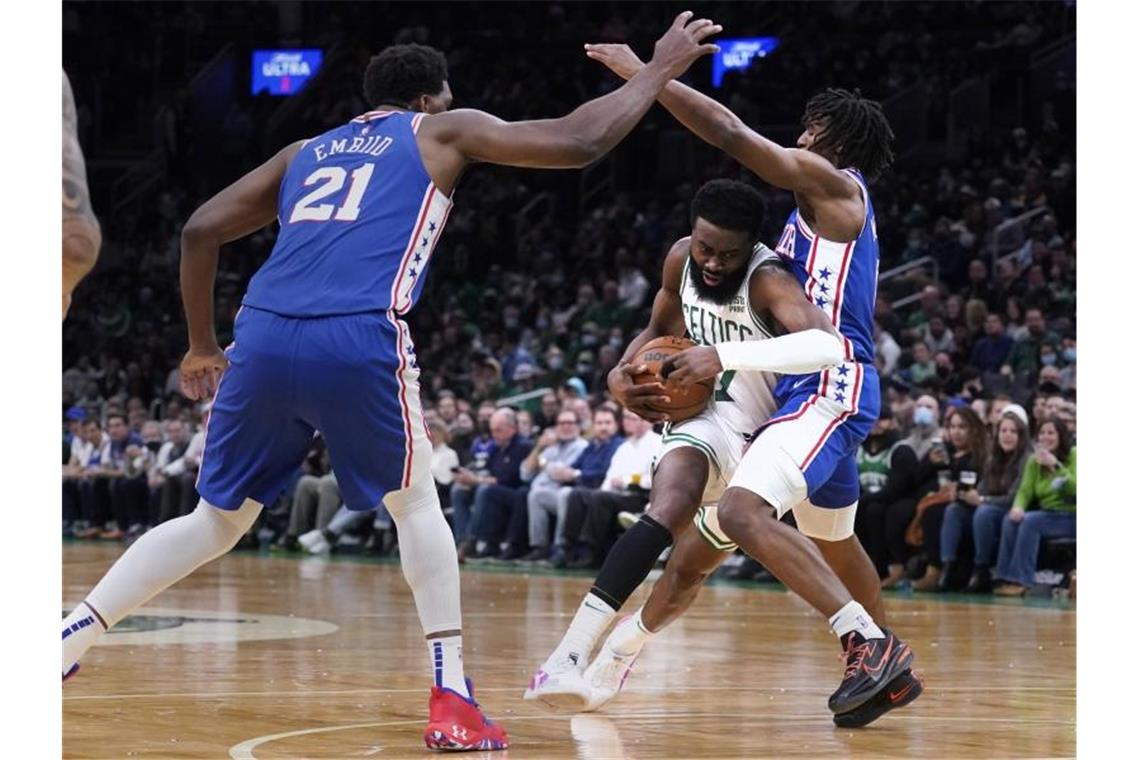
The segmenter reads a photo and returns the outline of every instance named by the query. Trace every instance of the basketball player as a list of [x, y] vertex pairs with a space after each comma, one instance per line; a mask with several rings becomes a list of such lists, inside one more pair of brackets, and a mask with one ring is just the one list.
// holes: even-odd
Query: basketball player
[[[155, 594], [226, 551], [252, 526], [263, 505], [276, 498], [301, 463], [316, 429], [322, 431], [345, 503], [353, 510], [370, 510], [383, 501], [400, 531], [402, 569], [414, 596], [435, 670], [425, 740], [430, 749], [505, 749], [507, 734], [481, 714], [462, 670], [458, 563], [430, 472], [431, 447], [421, 412], [415, 355], [403, 317], [420, 297], [429, 261], [452, 206], [451, 195], [464, 168], [474, 161], [543, 168], [580, 168], [608, 152], [634, 127], [664, 85], [715, 46], [701, 42], [721, 28], [685, 11], [656, 44], [654, 59], [625, 86], [558, 119], [509, 124], [477, 110], [447, 111], [452, 100], [443, 53], [421, 45], [394, 45], [372, 59], [365, 74], [364, 92], [373, 110], [318, 137], [291, 145], [201, 206], [184, 226], [181, 280], [190, 346], [181, 366], [182, 389], [191, 399], [215, 395], [198, 486], [202, 500], [192, 514], [162, 524], [135, 542], [63, 624], [63, 672], [68, 674], [97, 637]], [[220, 246], [260, 229], [276, 218], [281, 226], [272, 254], [251, 281], [235, 324], [235, 339], [224, 355], [216, 341], [212, 292]]]
[[100, 226], [91, 206], [87, 183], [84, 157], [77, 137], [77, 112], [69, 79], [64, 71], [63, 75], [62, 182], [62, 241], [63, 247], [62, 270], [62, 315], [66, 317], [74, 289], [94, 266], [98, 257], [101, 240]]
[[[881, 629], [851, 592], [870, 601], [876, 617], [883, 619], [876, 571], [854, 534], [854, 515], [859, 495], [855, 451], [876, 420], [879, 406], [878, 378], [873, 363], [873, 314], [879, 256], [873, 211], [862, 174], [875, 176], [890, 163], [892, 133], [878, 105], [842, 90], [830, 90], [808, 101], [797, 150], [784, 149], [753, 132], [723, 105], [677, 82], [670, 82], [658, 100], [698, 136], [728, 152], [770, 184], [795, 192], [797, 204], [776, 250], [790, 266], [808, 299], [839, 332], [842, 350], [839, 365], [819, 373], [803, 369], [782, 378], [776, 388], [777, 414], [757, 431], [718, 505], [717, 526], [727, 545], [738, 544], [828, 619], [848, 655], [844, 679], [828, 701], [838, 725], [865, 725], [889, 709], [914, 701], [923, 687], [910, 670], [913, 652], [888, 630]], [[673, 527], [643, 520], [628, 531], [626, 551], [617, 553], [610, 575], [605, 566], [562, 641], [538, 674], [553, 668], [561, 677], [550, 700], [599, 705], [615, 693], [644, 640], [690, 604], [705, 573], [675, 574], [660, 586], [673, 604], [652, 629], [636, 619], [615, 631], [621, 646], [604, 648], [589, 679], [602, 687], [594, 696], [568, 656], [588, 649], [673, 537]], [[667, 360], [662, 372], [685, 384], [733, 371], [773, 370], [753, 345], [738, 341], [689, 349]], [[643, 65], [626, 45], [587, 45], [587, 54], [626, 78]], [[816, 540], [812, 542], [777, 519], [793, 509], [801, 531]], [[700, 568], [699, 544], [691, 545], [686, 565]], [[719, 561], [706, 551], [705, 564], [710, 572]]]

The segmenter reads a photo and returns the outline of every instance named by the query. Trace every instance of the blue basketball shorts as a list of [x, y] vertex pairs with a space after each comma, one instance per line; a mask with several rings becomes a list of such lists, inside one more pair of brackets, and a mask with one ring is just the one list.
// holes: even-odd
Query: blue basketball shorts
[[225, 352], [230, 362], [219, 383], [206, 426], [204, 454], [198, 481], [198, 492], [205, 501], [221, 509], [238, 509], [247, 498], [266, 505], [273, 502], [296, 474], [318, 430], [323, 436], [344, 502], [353, 511], [377, 508], [387, 493], [409, 488], [430, 473], [431, 448], [423, 418], [419, 395], [419, 373], [407, 325], [389, 313], [379, 312], [312, 318], [291, 318], [243, 305], [236, 320], [234, 341]]
[[746, 488], [764, 498], [781, 515], [791, 509], [796, 509], [797, 522], [801, 522], [801, 505], [818, 510], [849, 510], [851, 526], [860, 491], [856, 458], [857, 449], [870, 433], [878, 417], [880, 406], [879, 377], [873, 365], [849, 362], [820, 373], [782, 377], [775, 390], [779, 409], [758, 431], [737, 469], [730, 486]]

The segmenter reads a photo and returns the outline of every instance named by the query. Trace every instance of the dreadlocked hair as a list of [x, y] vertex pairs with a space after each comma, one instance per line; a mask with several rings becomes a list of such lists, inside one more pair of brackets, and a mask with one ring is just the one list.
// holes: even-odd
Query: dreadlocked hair
[[862, 97], [858, 88], [854, 92], [838, 88], [830, 88], [809, 98], [803, 117], [804, 126], [815, 125], [821, 130], [812, 146], [813, 151], [835, 157], [838, 168], [854, 167], [868, 179], [874, 179], [890, 166], [894, 158], [891, 148], [894, 135], [879, 103]]

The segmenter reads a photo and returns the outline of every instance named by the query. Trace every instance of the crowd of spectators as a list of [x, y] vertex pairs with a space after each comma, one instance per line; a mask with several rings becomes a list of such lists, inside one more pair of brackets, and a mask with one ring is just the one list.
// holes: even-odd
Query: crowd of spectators
[[[889, 586], [914, 581], [919, 589], [1032, 585], [1028, 547], [1036, 536], [1074, 532], [1071, 461], [1075, 457], [1076, 323], [1075, 147], [1070, 83], [1058, 81], [1052, 95], [1025, 109], [1020, 126], [994, 131], [963, 159], [900, 160], [872, 189], [884, 270], [907, 262], [934, 261], [882, 287], [876, 310], [876, 340], [887, 415], [865, 447], [866, 481], [859, 531]], [[433, 471], [464, 558], [583, 567], [597, 565], [621, 524], [617, 514], [645, 507], [654, 432], [606, 399], [605, 377], [647, 317], [667, 245], [687, 231], [687, 204], [703, 179], [724, 175], [756, 182], [726, 158], [716, 157], [689, 180], [665, 187], [633, 172], [618, 176], [614, 190], [583, 206], [575, 185], [535, 172], [477, 167], [465, 177], [422, 302], [412, 318], [434, 451]], [[185, 42], [150, 81], [161, 108], [154, 129], [172, 160], [148, 202], [104, 221], [106, 244], [101, 265], [78, 292], [64, 334], [64, 530], [78, 537], [127, 538], [193, 507], [207, 410], [180, 397], [177, 371], [185, 339], [177, 288], [180, 225], [196, 205], [276, 147], [263, 99], [234, 102], [222, 129], [232, 134], [225, 162], [196, 160], [208, 148], [196, 141], [185, 98], [173, 87], [205, 52]], [[964, 4], [834, 3], [804, 15], [774, 6], [763, 22], [782, 36], [781, 53], [729, 78], [718, 96], [753, 124], [796, 120], [807, 94], [824, 80], [882, 98], [920, 81], [942, 94], [991, 65], [1016, 66], [1032, 49], [1070, 30], [1071, 8], [1062, 3]], [[643, 51], [664, 22], [650, 5], [553, 4], [523, 9], [501, 28], [443, 18], [438, 7], [395, 7], [382, 36], [354, 5], [334, 5], [327, 14], [304, 5], [304, 28], [339, 52], [289, 124], [301, 137], [365, 110], [354, 81], [377, 40], [428, 42], [448, 51], [456, 100], [510, 118], [554, 116], [615, 85], [612, 78], [585, 58], [542, 67], [484, 54], [509, 38], [538, 51], [527, 24], [547, 21], [557, 39], [634, 40]], [[392, 526], [383, 511], [365, 518], [344, 511], [320, 439], [264, 529], [279, 548], [321, 552], [359, 546], [383, 554], [396, 550]], [[220, 339], [227, 341], [245, 284], [273, 246], [269, 228], [223, 250], [216, 300]], [[91, 74], [75, 87], [82, 111], [109, 101], [111, 83], [157, 65], [146, 57], [114, 59], [116, 77]], [[773, 244], [792, 205], [790, 195], [761, 188], [769, 202], [764, 238]], [[78, 46], [99, 4], [66, 6], [67, 34]], [[168, 24], [183, 41], [205, 23], [201, 10], [188, 3]], [[1004, 222], [1035, 210], [1020, 243], [1009, 251], [997, 232]], [[721, 15], [743, 33], [761, 32], [740, 6], [726, 4]], [[284, 25], [276, 5], [250, 4], [263, 26]], [[648, 115], [643, 134], [676, 127], [659, 108]], [[931, 12], [945, 17], [940, 37], [924, 32]], [[229, 10], [225, 28], [241, 27], [241, 11]], [[918, 302], [898, 309], [892, 302], [914, 291]], [[96, 127], [111, 135], [117, 123], [102, 115]], [[735, 578], [760, 571], [731, 562]], [[828, 46], [801, 44], [827, 32]], [[518, 212], [541, 196], [550, 198], [524, 215]], [[121, 4], [145, 16], [147, 4]]]

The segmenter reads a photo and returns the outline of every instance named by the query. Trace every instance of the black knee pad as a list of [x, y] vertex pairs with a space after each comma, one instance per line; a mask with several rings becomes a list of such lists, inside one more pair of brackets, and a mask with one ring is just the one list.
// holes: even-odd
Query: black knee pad
[[642, 515], [638, 522], [624, 533], [607, 556], [591, 591], [616, 610], [620, 608], [641, 582], [645, 580], [660, 555], [673, 541], [671, 532], [647, 515]]

